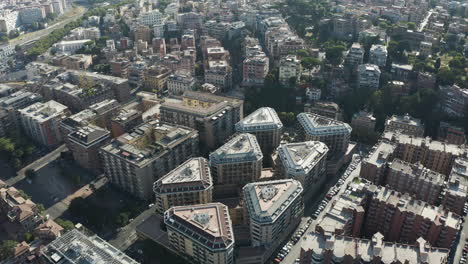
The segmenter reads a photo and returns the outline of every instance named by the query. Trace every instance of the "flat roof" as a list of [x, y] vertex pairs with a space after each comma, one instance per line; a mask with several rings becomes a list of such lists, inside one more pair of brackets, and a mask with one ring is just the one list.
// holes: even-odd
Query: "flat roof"
[[213, 162], [217, 164], [222, 163], [230, 163], [250, 161], [257, 161], [263, 159], [263, 155], [259, 145], [255, 136], [251, 134], [246, 133], [242, 133], [237, 135], [232, 138], [222, 146], [213, 152], [209, 156], [210, 162]]
[[349, 124], [330, 118], [316, 114], [312, 113], [300, 113], [297, 117], [299, 122], [307, 134], [312, 135], [335, 134], [351, 134], [352, 129]]
[[155, 183], [155, 192], [159, 192], [184, 191], [188, 191], [186, 192], [201, 190], [208, 188], [212, 186], [212, 179], [209, 165], [207, 160], [201, 157], [189, 159], [168, 173], [160, 179]]
[[249, 115], [240, 121], [235, 125], [237, 132], [248, 132], [262, 130], [273, 130], [282, 129], [283, 125], [276, 112], [273, 108], [267, 107], [262, 107], [253, 112]]
[[291, 143], [280, 145], [277, 150], [283, 165], [288, 173], [289, 174], [306, 174], [315, 167], [316, 164], [326, 157], [329, 150], [325, 143], [317, 141], [307, 141], [305, 142]]

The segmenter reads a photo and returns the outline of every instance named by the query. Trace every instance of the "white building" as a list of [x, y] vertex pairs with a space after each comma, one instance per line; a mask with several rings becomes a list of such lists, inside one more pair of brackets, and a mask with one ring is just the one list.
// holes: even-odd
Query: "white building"
[[360, 64], [358, 68], [358, 86], [359, 88], [363, 88], [367, 87], [376, 90], [379, 88], [379, 84], [381, 72], [378, 66], [373, 64]]
[[55, 101], [51, 100], [46, 103], [41, 103], [39, 102], [22, 109], [18, 111], [20, 120], [23, 128], [26, 133], [30, 138], [47, 147], [55, 146], [62, 142], [61, 135], [59, 129], [60, 125], [60, 121], [64, 119], [69, 115], [69, 111], [67, 107]]
[[235, 125], [236, 131], [242, 133], [249, 133], [255, 135], [256, 138], [264, 154], [271, 154], [271, 152], [279, 146], [283, 129], [283, 125], [276, 112], [273, 108], [263, 107], [258, 109], [240, 121]]
[[22, 24], [31, 24], [35, 22], [39, 22], [43, 20], [46, 16], [45, 9], [41, 6], [32, 6], [20, 10], [19, 12]]
[[193, 90], [195, 86], [196, 83], [195, 78], [189, 75], [177, 73], [175, 74], [170, 75], [166, 82], [169, 93], [175, 95], [179, 95], [188, 90]]
[[8, 33], [12, 30], [16, 29], [20, 24], [20, 17], [18, 11], [2, 10], [0, 10], [0, 32], [4, 32]]
[[159, 10], [155, 9], [153, 10], [148, 12], [140, 13], [138, 20], [139, 23], [147, 26], [160, 25], [164, 24], [163, 20], [163, 16]]
[[321, 96], [321, 91], [320, 89], [312, 88], [307, 88], [306, 93], [306, 95], [309, 101], [315, 101], [320, 100]]
[[84, 44], [92, 40], [88, 39], [83, 39], [83, 40], [63, 41], [60, 42], [53, 45], [54, 49], [56, 49], [59, 53], [68, 54], [72, 54], [84, 46]]
[[370, 52], [369, 57], [370, 55], [369, 62], [372, 64], [374, 64], [380, 67], [384, 67], [386, 65], [387, 55], [387, 50], [386, 46], [382, 45], [372, 45], [370, 49]]
[[364, 50], [361, 45], [362, 44], [357, 43], [353, 43], [350, 49], [349, 49], [345, 58], [345, 64], [353, 67], [357, 66], [363, 63], [364, 51]]
[[302, 198], [303, 188], [300, 182], [292, 179], [286, 179], [282, 180], [251, 183], [246, 185], [243, 189], [245, 207], [249, 218], [252, 246], [257, 247], [264, 246], [267, 251], [266, 255], [270, 256], [285, 239], [289, 236], [291, 231], [298, 225], [303, 214], [304, 207]]
[[7, 60], [5, 59], [9, 57], [14, 54], [15, 54], [15, 52], [14, 47], [8, 44], [6, 45], [0, 46], [0, 60]]
[[324, 183], [326, 176], [326, 160], [329, 149], [324, 142], [316, 141], [305, 141], [307, 142], [291, 143], [282, 145], [277, 149], [278, 153], [278, 159], [277, 163], [278, 167], [278, 172], [282, 177], [287, 178], [294, 179], [300, 182], [305, 190], [304, 195], [306, 199], [311, 197]]
[[291, 78], [293, 78], [297, 79], [300, 77], [301, 69], [301, 63], [299, 59], [298, 60], [296, 55], [289, 55], [282, 58], [281, 57], [279, 68], [279, 80], [284, 84], [288, 84]]

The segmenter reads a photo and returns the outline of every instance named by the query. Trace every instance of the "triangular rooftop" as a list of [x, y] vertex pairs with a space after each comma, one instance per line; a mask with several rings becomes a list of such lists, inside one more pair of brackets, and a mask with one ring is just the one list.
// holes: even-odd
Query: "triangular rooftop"
[[240, 121], [236, 125], [236, 130], [239, 132], [248, 132], [257, 130], [268, 129], [279, 129], [283, 127], [283, 125], [276, 112], [273, 108], [267, 107], [263, 107], [258, 109]]

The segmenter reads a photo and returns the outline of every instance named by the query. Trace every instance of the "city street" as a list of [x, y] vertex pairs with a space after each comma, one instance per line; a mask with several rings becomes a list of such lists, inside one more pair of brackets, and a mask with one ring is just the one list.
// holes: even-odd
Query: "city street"
[[137, 226], [141, 224], [145, 220], [151, 216], [155, 212], [155, 208], [150, 208], [139, 215], [134, 219], [126, 226], [122, 227], [120, 231], [116, 235], [115, 237], [109, 240], [110, 244], [123, 251], [130, 247], [137, 239], [137, 235], [135, 230]]
[[17, 172], [17, 176], [16, 176], [5, 181], [8, 185], [12, 186], [21, 181], [25, 179], [25, 173], [28, 169], [32, 169], [36, 171], [40, 169], [48, 164], [52, 161], [57, 159], [62, 154], [60, 153], [67, 150], [66, 145], [62, 145], [57, 148], [51, 152], [35, 161]]
[[464, 241], [468, 238], [467, 234], [468, 226], [468, 216], [465, 216], [464, 218], [465, 220], [463, 224], [463, 228], [459, 237], [459, 240], [457, 241], [457, 245], [455, 253], [453, 258], [453, 262], [451, 263], [458, 264], [460, 261], [461, 256], [462, 258], [463, 249], [466, 242]]
[[72, 10], [64, 14], [63, 17], [67, 17], [65, 19], [54, 24], [44, 29], [29, 33], [27, 33], [14, 39], [8, 42], [10, 45], [14, 46], [18, 45], [21, 46], [25, 45], [30, 44], [49, 34], [54, 30], [59, 28], [63, 28], [66, 24], [82, 16], [88, 9], [82, 6], [77, 6]]
[[[328, 211], [331, 206], [333, 200], [340, 196], [345, 190], [347, 185], [351, 182], [353, 178], [359, 176], [361, 165], [359, 162], [355, 170], [353, 170], [343, 185], [341, 185], [340, 191], [330, 200], [325, 208], [321, 213], [322, 214], [327, 211]], [[288, 255], [285, 257], [281, 263], [290, 264], [294, 262], [300, 255], [301, 243], [300, 239], [292, 248]], [[317, 206], [322, 200], [328, 191], [329, 187], [325, 188], [322, 194], [322, 199], [318, 199], [314, 205], [314, 206], [306, 208], [306, 209], [310, 215], [315, 211]], [[316, 220], [314, 220], [307, 230], [304, 233], [303, 238], [307, 233], [315, 231]], [[337, 178], [334, 182], [336, 182]], [[341, 174], [338, 175], [341, 176]]]

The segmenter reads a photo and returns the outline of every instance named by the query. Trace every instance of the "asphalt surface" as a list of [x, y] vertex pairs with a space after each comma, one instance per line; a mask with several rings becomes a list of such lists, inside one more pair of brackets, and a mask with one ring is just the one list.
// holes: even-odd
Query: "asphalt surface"
[[87, 10], [87, 8], [80, 6], [77, 13], [73, 16], [67, 18], [52, 25], [51, 26], [41, 30], [29, 33], [26, 34], [10, 41], [9, 44], [13, 46], [20, 45], [18, 46], [23, 46], [23, 45], [32, 43], [49, 34], [54, 30], [59, 28], [63, 28], [66, 24], [76, 19], [84, 14]]
[[[50, 219], [55, 219], [63, 215], [65, 211], [67, 211], [69, 207], [72, 200], [79, 197], [85, 198], [89, 196], [106, 184], [108, 180], [104, 177], [102, 177], [94, 180], [63, 199], [59, 201], [50, 207], [46, 209], [45, 213], [49, 216]], [[92, 183], [94, 186], [94, 191], [90, 186]]]
[[[318, 223], [315, 219], [304, 233], [302, 237], [296, 244], [292, 246], [291, 250], [285, 258], [280, 262], [286, 264], [291, 264], [295, 262], [295, 260], [299, 258], [300, 254], [301, 246], [301, 240], [310, 232], [314, 232], [315, 225]], [[345, 181], [340, 187], [339, 191], [328, 203], [325, 209], [321, 212], [319, 217], [316, 219], [319, 219], [322, 214], [328, 210], [331, 205], [333, 200], [340, 196], [345, 190], [347, 185], [351, 182], [353, 178], [359, 176], [361, 166], [361, 162], [359, 162], [355, 170], [353, 170]], [[323, 197], [329, 190], [330, 185], [328, 188], [324, 188]], [[316, 203], [317, 205], [321, 203], [322, 199], [318, 199]], [[342, 174], [338, 174], [337, 178], [340, 178], [341, 176], [345, 171], [344, 170]], [[316, 210], [316, 206], [309, 208], [314, 209], [312, 213]]]
[[460, 261], [461, 256], [462, 258], [463, 249], [466, 242], [465, 241], [465, 240], [468, 236], [467, 237], [468, 223], [468, 216], [465, 216], [464, 219], [463, 228], [459, 237], [458, 244], [457, 242], [457, 246], [453, 260], [453, 262], [454, 264], [458, 264]]
[[16, 176], [7, 180], [6, 179], [6, 184], [12, 186], [26, 178], [25, 173], [28, 169], [38, 170], [52, 161], [56, 159], [60, 156], [61, 152], [66, 151], [67, 149], [65, 145], [61, 145], [56, 149], [44, 156], [38, 159], [27, 166], [18, 171]]
[[150, 208], [139, 215], [135, 218], [126, 226], [121, 228], [121, 230], [117, 233], [115, 237], [110, 239], [108, 242], [120, 250], [124, 251], [130, 247], [137, 240], [136, 227], [153, 214], [155, 213], [155, 208]]

